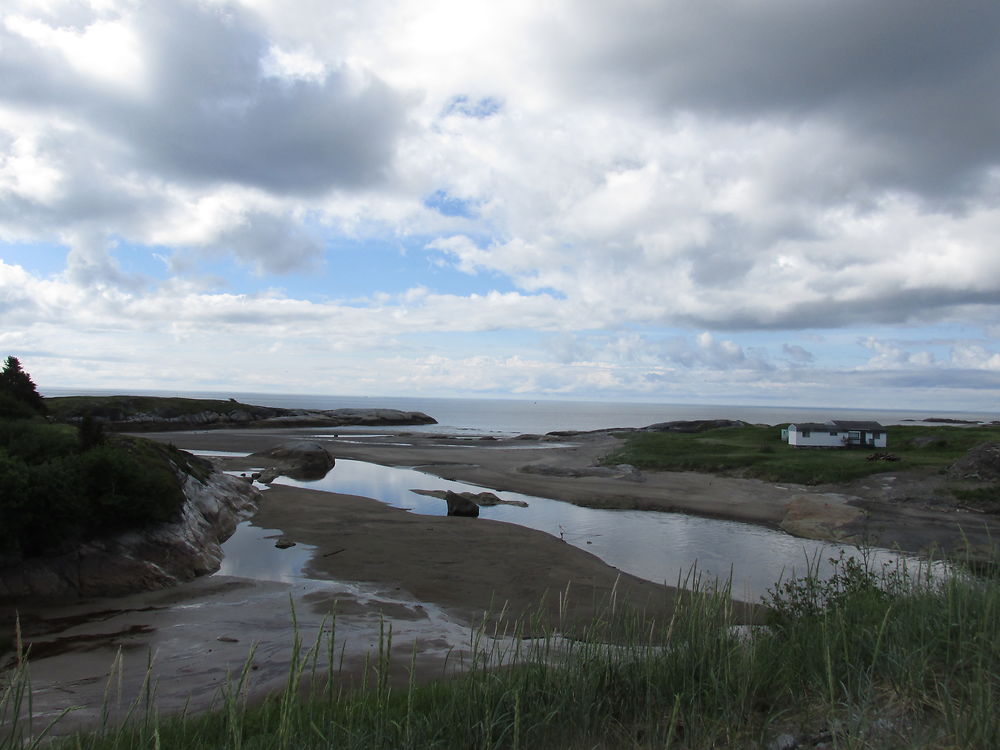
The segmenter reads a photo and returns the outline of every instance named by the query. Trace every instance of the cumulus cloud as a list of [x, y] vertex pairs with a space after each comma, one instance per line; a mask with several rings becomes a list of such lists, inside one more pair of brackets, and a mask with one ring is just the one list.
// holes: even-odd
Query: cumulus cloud
[[[207, 249], [222, 247], [262, 270], [278, 272], [306, 266], [321, 254], [321, 243], [302, 229], [302, 210], [289, 208], [289, 198], [376, 185], [390, 174], [406, 111], [400, 96], [370, 71], [343, 61], [320, 70], [301, 57], [275, 50], [257, 18], [235, 5], [155, 2], [101, 11], [78, 6], [70, 24], [28, 4], [3, 16], [0, 32], [0, 137], [8, 148], [0, 162], [0, 221], [16, 236], [54, 235], [71, 246], [70, 270], [78, 281], [113, 279], [114, 261], [93, 249], [101, 240], [76, 243], [77, 238], [104, 234], [103, 245], [116, 235], [183, 247], [189, 241]], [[206, 205], [243, 191], [228, 219], [191, 239], [191, 228]], [[180, 216], [184, 225], [171, 235], [162, 228]]]
[[[943, 343], [923, 345], [889, 329], [964, 324], [994, 334], [1000, 319], [1000, 103], [990, 93], [1000, 75], [1000, 50], [992, 38], [1000, 10], [978, 3], [755, 2], [478, 3], [455, 0], [377, 0], [330, 5], [318, 0], [11, 2], [0, 13], [0, 242], [45, 242], [65, 249], [62, 274], [34, 274], [3, 264], [0, 307], [11, 333], [52, 337], [53, 321], [188, 341], [220, 331], [284, 342], [283, 353], [302, 357], [324, 347], [342, 354], [408, 345], [430, 373], [456, 373], [461, 364], [519, 392], [669, 393], [676, 383], [705, 384], [735, 396], [801, 385], [807, 373], [821, 387], [838, 356], [855, 379], [996, 370], [995, 349], [974, 331], [946, 332]], [[323, 293], [324, 274], [360, 275], [335, 250], [379, 240], [422, 254], [438, 276], [420, 276], [388, 296], [360, 277], [350, 306]], [[307, 275], [310, 291], [286, 295], [233, 288], [230, 295], [208, 294], [195, 276], [220, 258], [234, 259], [261, 277]], [[472, 333], [507, 335], [505, 353], [465, 351], [438, 362], [414, 337]], [[168, 279], [142, 277], [128, 254], [159, 257]], [[841, 349], [805, 335], [841, 330]], [[508, 381], [484, 373], [500, 363], [519, 374]]]
[[1000, 73], [1000, 53], [991, 32], [1000, 24], [1000, 9], [974, 2], [914, 5], [903, 0], [872, 4], [860, 0], [808, 5], [790, 0], [772, 0], [762, 3], [599, 3], [565, 16], [568, 24], [548, 29], [556, 35], [556, 48], [564, 51], [564, 73], [579, 89], [627, 98], [629, 103], [648, 101], [666, 118], [688, 111], [737, 120], [771, 120], [781, 122], [826, 122], [851, 134], [853, 148], [840, 150], [840, 169], [852, 172], [855, 180], [864, 184], [905, 188], [950, 205], [957, 190], [967, 194], [997, 162], [1000, 151], [1000, 103], [986, 94]]
[[[382, 177], [391, 165], [394, 143], [402, 123], [403, 109], [397, 95], [368, 71], [352, 69], [345, 64], [319, 78], [283, 77], [264, 67], [271, 48], [263, 31], [249, 14], [234, 7], [188, 2], [153, 2], [125, 10], [116, 19], [97, 19], [78, 30], [50, 27], [45, 21], [12, 14], [6, 18], [0, 73], [0, 96], [37, 110], [55, 107], [76, 118], [80, 124], [114, 139], [113, 150], [124, 168], [139, 169], [187, 182], [234, 182], [276, 191], [308, 192], [369, 183]], [[93, 45], [66, 43], [92, 36], [109, 37], [130, 48], [129, 58], [141, 57], [120, 74], [137, 83], [138, 92], [103, 86], [103, 78], [83, 66]]]

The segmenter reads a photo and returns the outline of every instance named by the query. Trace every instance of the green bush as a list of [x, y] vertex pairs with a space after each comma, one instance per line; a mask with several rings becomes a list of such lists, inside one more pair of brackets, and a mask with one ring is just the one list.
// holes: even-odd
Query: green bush
[[0, 449], [14, 457], [20, 458], [29, 464], [38, 464], [53, 458], [70, 456], [78, 452], [79, 448], [75, 430], [68, 426], [48, 424], [42, 421], [0, 420]]
[[40, 422], [0, 420], [0, 564], [9, 564], [24, 558], [63, 551], [82, 541], [125, 530], [142, 527], [176, 518], [184, 501], [178, 472], [187, 469], [169, 448], [134, 439], [118, 437], [82, 451], [75, 429]]
[[29, 419], [35, 417], [36, 413], [29, 405], [19, 400], [12, 395], [0, 389], [0, 419]]

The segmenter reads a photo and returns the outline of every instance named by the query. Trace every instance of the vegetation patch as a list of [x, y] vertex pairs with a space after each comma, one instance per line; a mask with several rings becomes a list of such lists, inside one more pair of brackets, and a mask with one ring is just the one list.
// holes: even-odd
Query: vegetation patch
[[[780, 439], [781, 426], [744, 426], [709, 430], [694, 434], [647, 432], [620, 433], [623, 445], [603, 460], [604, 465], [629, 464], [646, 469], [719, 473], [758, 478], [769, 481], [808, 484], [843, 483], [887, 470], [887, 463], [867, 460], [871, 450], [792, 447]], [[1000, 441], [1000, 426], [964, 427], [888, 426], [888, 449], [900, 460], [891, 464], [892, 469], [945, 469], [972, 448], [983, 443]]]
[[0, 418], [0, 565], [11, 565], [30, 557], [67, 552], [87, 540], [176, 519], [183, 505], [182, 474], [206, 477], [207, 465], [174, 448], [149, 441], [115, 435], [105, 436], [99, 424], [90, 418], [82, 420], [78, 427], [48, 422], [41, 416], [46, 406], [16, 358], [10, 357], [0, 375], [0, 396], [17, 405]]
[[60, 425], [0, 420], [0, 560], [7, 564], [35, 556], [63, 552], [86, 540], [176, 519], [184, 502], [180, 473], [188, 463], [179, 459], [180, 452], [139, 439], [112, 436], [101, 444], [81, 451], [75, 429]]
[[284, 413], [281, 409], [243, 404], [234, 400], [201, 399], [169, 397], [114, 395], [110, 396], [78, 396], [49, 398], [44, 400], [51, 414], [60, 421], [74, 421], [90, 416], [112, 422], [124, 421], [137, 415], [147, 414], [165, 419], [176, 419], [193, 416], [206, 412], [212, 412], [222, 415], [229, 415], [239, 412], [251, 413], [255, 418], [264, 418]]

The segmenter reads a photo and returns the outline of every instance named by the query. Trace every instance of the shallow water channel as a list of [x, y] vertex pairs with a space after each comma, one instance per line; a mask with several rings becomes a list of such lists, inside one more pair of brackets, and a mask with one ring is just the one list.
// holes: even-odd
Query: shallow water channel
[[[804, 539], [756, 525], [680, 514], [648, 511], [592, 509], [550, 499], [503, 491], [493, 492], [501, 499], [527, 501], [529, 508], [506, 505], [481, 508], [480, 517], [517, 524], [544, 531], [593, 554], [618, 569], [655, 582], [675, 585], [696, 570], [705, 582], [732, 578], [733, 596], [755, 602], [781, 578], [803, 573], [809, 565], [817, 565], [821, 574], [833, 570], [828, 560], [844, 553], [858, 555], [858, 548]], [[483, 492], [482, 487], [436, 477], [411, 468], [388, 467], [366, 462], [340, 459], [323, 480], [304, 482], [281, 477], [278, 482], [294, 486], [373, 498], [392, 506], [427, 515], [446, 515], [446, 501], [414, 493], [411, 489]], [[225, 543], [222, 574], [276, 580], [295, 580], [310, 557], [310, 549], [302, 545], [283, 550], [275, 549], [272, 542], [281, 532], [254, 527], [248, 521]], [[900, 557], [887, 550], [869, 551], [876, 564], [896, 562]]]

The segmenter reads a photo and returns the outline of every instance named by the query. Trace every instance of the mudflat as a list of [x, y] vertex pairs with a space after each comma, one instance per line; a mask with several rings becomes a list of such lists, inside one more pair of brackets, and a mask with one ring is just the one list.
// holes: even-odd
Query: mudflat
[[[952, 553], [991, 548], [1000, 536], [1000, 518], [968, 511], [927, 507], [918, 500], [922, 489], [933, 485], [934, 477], [892, 470], [843, 486], [808, 486], [694, 472], [594, 470], [602, 458], [618, 447], [619, 439], [611, 432], [580, 433], [568, 436], [525, 436], [504, 439], [460, 437], [429, 432], [377, 431], [342, 433], [302, 429], [151, 433], [145, 436], [173, 443], [181, 448], [250, 453], [265, 450], [282, 442], [307, 439], [322, 442], [335, 457], [393, 466], [416, 467], [427, 473], [488, 488], [550, 498], [587, 507], [686, 513], [758, 524], [807, 538], [868, 544], [917, 554], [933, 551]], [[228, 468], [246, 470], [260, 466], [257, 459], [228, 458], [223, 461]], [[900, 487], [909, 487], [911, 492], [900, 494]]]

